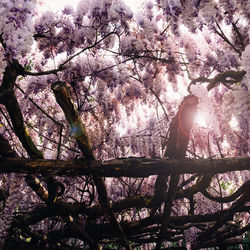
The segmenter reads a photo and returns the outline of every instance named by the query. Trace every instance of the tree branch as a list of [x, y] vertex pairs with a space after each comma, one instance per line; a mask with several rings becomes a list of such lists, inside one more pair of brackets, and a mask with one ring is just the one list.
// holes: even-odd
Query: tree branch
[[[220, 73], [213, 78], [200, 77], [192, 80], [189, 85], [188, 88], [189, 93], [191, 85], [195, 84], [198, 82], [205, 82], [209, 83], [207, 87], [207, 89], [208, 91], [215, 87], [220, 83], [221, 83], [227, 87], [229, 87], [228, 84], [234, 84], [241, 81], [245, 75], [247, 73], [244, 70], [240, 71], [229, 70], [222, 73]], [[226, 79], [229, 78], [231, 79]]]
[[[71, 99], [70, 91], [65, 82], [54, 82], [51, 86], [57, 101], [63, 110], [67, 120], [70, 125], [73, 134], [75, 138], [78, 143], [78, 145], [84, 156], [88, 160], [95, 160], [95, 158], [90, 141], [89, 140], [86, 129], [76, 108]], [[98, 194], [98, 198], [101, 204], [104, 208], [106, 212], [108, 218], [114, 225], [120, 233], [121, 242], [126, 249], [130, 249], [130, 247], [122, 228], [116, 218], [111, 208], [110, 202], [107, 193], [106, 187], [102, 178], [98, 176], [92, 176], [97, 189]]]
[[[25, 75], [24, 69], [17, 60], [11, 60], [13, 61], [8, 61], [8, 65], [5, 70], [1, 87], [0, 86], [0, 102], [5, 105], [7, 111], [10, 117], [13, 127], [15, 133], [18, 137], [21, 143], [28, 154], [32, 159], [43, 159], [43, 154], [36, 146], [29, 134], [27, 129], [25, 127], [22, 113], [18, 102], [14, 92], [14, 88], [16, 80], [19, 75]], [[26, 182], [36, 193], [43, 201], [48, 201], [51, 192], [48, 192], [44, 186], [43, 186], [39, 180], [33, 173], [29, 173], [29, 175], [25, 177]], [[59, 183], [55, 182], [52, 178], [48, 178], [46, 182], [47, 182], [47, 187], [54, 191]]]
[[218, 27], [219, 31], [215, 28], [214, 29], [215, 33], [217, 33], [226, 43], [232, 47], [235, 51], [236, 52], [240, 55], [241, 55], [241, 51], [234, 46], [227, 37], [219, 25], [217, 21], [216, 23], [217, 27]]
[[[168, 157], [178, 159], [185, 158], [191, 130], [196, 111], [196, 107], [198, 103], [198, 98], [192, 95], [187, 95], [181, 103], [179, 107], [178, 111], [176, 115], [172, 120], [170, 124], [168, 141], [167, 142], [167, 147], [165, 153], [165, 157]], [[155, 185], [155, 197], [153, 201], [155, 204], [155, 208], [151, 211], [151, 215], [153, 215], [161, 204], [160, 201], [162, 196], [166, 189], [166, 184], [168, 177], [167, 175], [159, 175], [156, 180]], [[172, 208], [172, 200], [177, 188], [179, 178], [179, 174], [171, 174], [170, 184], [167, 199], [168, 201], [165, 202], [165, 208], [168, 207], [165, 212], [166, 212], [166, 224], [168, 220], [167, 217], [169, 217], [171, 210], [170, 205]], [[159, 248], [161, 244], [161, 241], [158, 241], [156, 249]], [[161, 234], [164, 234], [164, 229], [165, 225]], [[171, 196], [169, 196], [169, 192], [171, 192]], [[176, 181], [172, 181], [173, 178]], [[163, 237], [159, 237], [160, 240]]]
[[240, 158], [208, 159], [159, 159], [137, 158], [128, 158], [116, 159], [104, 162], [95, 160], [91, 161], [82, 159], [76, 160], [70, 160], [66, 161], [60, 160], [35, 159], [15, 158], [0, 158], [0, 173], [21, 173], [48, 174], [56, 176], [67, 176], [90, 175], [108, 177], [147, 177], [151, 175], [166, 174], [164, 175], [175, 174], [182, 174], [186, 173], [191, 174], [197, 173], [202, 174], [210, 173], [211, 174], [223, 173], [231, 171], [237, 171], [250, 170], [250, 157], [242, 157]]
[[230, 208], [230, 209], [226, 210], [228, 211], [222, 215], [215, 223], [215, 224], [205, 231], [204, 233], [200, 234], [198, 239], [202, 241], [203, 240], [209, 238], [207, 237], [211, 237], [212, 234], [216, 233], [219, 228], [224, 225], [225, 222], [229, 220], [233, 219], [234, 214], [238, 212], [241, 207], [245, 207], [244, 206], [246, 202], [250, 201], [250, 190], [248, 189], [239, 199], [234, 202]]
[[13, 62], [9, 64], [6, 68], [3, 77], [2, 84], [0, 88], [0, 93], [1, 95], [0, 102], [5, 105], [11, 119], [14, 131], [18, 137], [22, 144], [25, 149], [31, 158], [43, 158], [42, 154], [36, 147], [28, 133], [28, 132], [24, 125], [22, 113], [15, 95], [14, 90], [15, 82], [18, 76], [23, 74], [23, 69], [21, 65], [14, 59]]
[[235, 200], [241, 195], [248, 190], [250, 190], [250, 180], [249, 180], [245, 182], [237, 191], [230, 195], [226, 197], [216, 197], [212, 195], [206, 190], [201, 191], [202, 194], [209, 199], [216, 202], [223, 203], [231, 202]]
[[8, 141], [9, 140], [6, 140], [0, 133], [0, 155], [3, 157], [17, 157], [17, 156], [16, 152], [12, 149]]

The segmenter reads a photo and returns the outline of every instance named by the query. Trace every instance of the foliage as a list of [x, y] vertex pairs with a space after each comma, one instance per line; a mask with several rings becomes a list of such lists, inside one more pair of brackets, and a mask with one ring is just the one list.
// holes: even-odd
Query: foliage
[[249, 184], [249, 128], [250, 106], [249, 98], [250, 78], [250, 0], [244, 0], [166, 0], [145, 1], [140, 9], [135, 13], [121, 0], [81, 0], [76, 7], [67, 6], [60, 12], [41, 11], [41, 6], [32, 0], [1, 0], [0, 5], [0, 168], [0, 243], [2, 249], [101, 249], [154, 249], [197, 249], [209, 247], [246, 247], [249, 241]]

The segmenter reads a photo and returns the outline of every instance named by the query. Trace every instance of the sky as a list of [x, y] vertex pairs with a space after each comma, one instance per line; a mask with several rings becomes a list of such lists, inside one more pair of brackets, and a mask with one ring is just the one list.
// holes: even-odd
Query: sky
[[[70, 5], [75, 6], [78, 4], [79, 0], [38, 0], [39, 3], [43, 3], [43, 9], [47, 10], [49, 9], [55, 11], [63, 9], [64, 6], [66, 5]], [[130, 7], [133, 12], [136, 12], [142, 5], [144, 1], [145, 0], [124, 0], [125, 3]]]

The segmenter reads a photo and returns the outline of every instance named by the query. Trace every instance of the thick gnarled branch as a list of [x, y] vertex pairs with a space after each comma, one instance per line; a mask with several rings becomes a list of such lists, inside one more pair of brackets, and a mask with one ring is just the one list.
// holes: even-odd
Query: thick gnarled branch
[[246, 73], [244, 70], [240, 71], [229, 70], [218, 74], [213, 78], [200, 77], [192, 80], [189, 85], [188, 88], [189, 93], [191, 85], [198, 83], [196, 82], [204, 83], [208, 83], [207, 88], [208, 91], [212, 89], [218, 85], [220, 83], [221, 83], [227, 87], [231, 87], [228, 85], [231, 85], [239, 82], [242, 80]]
[[[187, 95], [184, 99], [180, 105], [178, 111], [176, 115], [173, 119], [170, 125], [170, 129], [169, 136], [167, 143], [167, 148], [165, 153], [165, 157], [180, 159], [185, 158], [186, 153], [187, 149], [191, 130], [194, 118], [196, 113], [196, 109], [198, 102], [198, 97], [191, 95]], [[178, 174], [171, 174], [167, 197], [164, 208], [164, 220], [157, 242], [156, 249], [160, 249], [164, 236], [167, 232], [170, 214], [171, 214], [174, 198], [175, 195], [178, 189], [179, 177], [181, 176]], [[160, 182], [163, 189], [166, 185], [167, 177], [163, 175], [159, 175], [156, 181], [156, 186], [160, 184], [157, 183]], [[158, 193], [156, 188], [155, 196], [159, 201], [159, 197], [163, 190]]]
[[51, 87], [58, 103], [62, 109], [70, 126], [72, 135], [73, 135], [78, 143], [78, 145], [83, 154], [86, 159], [94, 160], [95, 159], [89, 139], [87, 135], [87, 132], [85, 127], [78, 112], [71, 99], [69, 88], [67, 87], [66, 83], [62, 82], [54, 82]]
[[24, 125], [23, 116], [21, 110], [14, 92], [14, 88], [15, 82], [18, 76], [23, 74], [23, 68], [18, 61], [14, 60], [6, 67], [3, 77], [2, 84], [0, 88], [0, 103], [4, 104], [8, 112], [12, 122], [15, 132], [22, 144], [25, 149], [31, 158], [43, 158], [42, 154], [37, 148], [33, 142], [26, 129]]
[[[90, 160], [95, 160], [95, 158], [90, 141], [89, 140], [88, 135], [86, 129], [76, 108], [71, 98], [70, 91], [66, 83], [64, 82], [54, 82], [51, 87], [58, 103], [62, 108], [67, 120], [70, 125], [72, 131], [80, 149], [82, 152], [85, 159]], [[121, 242], [126, 249], [130, 249], [130, 247], [122, 228], [116, 218], [112, 210], [108, 196], [105, 184], [102, 178], [99, 176], [94, 175], [93, 179], [97, 189], [98, 194], [98, 198], [101, 204], [104, 208], [108, 218], [113, 224], [120, 234]]]
[[[8, 65], [5, 70], [3, 77], [2, 84], [0, 88], [0, 103], [4, 104], [9, 114], [15, 133], [18, 137], [24, 148], [31, 158], [35, 159], [39, 159], [43, 158], [43, 154], [39, 151], [29, 135], [27, 130], [24, 125], [23, 116], [16, 97], [14, 92], [14, 88], [17, 77], [24, 74], [23, 68], [16, 59], [11, 61], [13, 62], [8, 62]], [[33, 189], [42, 200], [47, 200], [48, 196], [48, 192], [36, 177], [31, 172], [30, 175], [26, 177], [26, 181], [29, 186]], [[6, 145], [6, 140], [4, 138], [0, 141]], [[6, 153], [2, 153], [3, 158], [9, 155], [3, 155]], [[14, 156], [16, 152], [12, 151], [12, 156]], [[6, 147], [10, 150], [7, 144]]]

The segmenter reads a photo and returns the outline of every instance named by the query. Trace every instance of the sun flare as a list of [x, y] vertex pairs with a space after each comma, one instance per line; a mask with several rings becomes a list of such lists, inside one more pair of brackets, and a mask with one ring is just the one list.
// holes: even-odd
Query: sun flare
[[232, 117], [229, 123], [232, 129], [238, 129], [239, 125], [237, 120], [235, 116], [232, 116]]
[[203, 127], [207, 127], [207, 122], [206, 115], [199, 113], [197, 113], [196, 117], [195, 115], [194, 123], [198, 126]]

